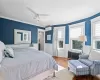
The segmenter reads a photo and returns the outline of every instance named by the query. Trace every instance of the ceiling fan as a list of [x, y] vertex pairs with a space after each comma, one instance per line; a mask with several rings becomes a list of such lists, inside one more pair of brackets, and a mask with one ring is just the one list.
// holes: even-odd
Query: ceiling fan
[[26, 8], [35, 15], [33, 18], [39, 21], [40, 21], [40, 17], [45, 16], [50, 16], [47, 14], [40, 14], [36, 12], [32, 9], [28, 7]]

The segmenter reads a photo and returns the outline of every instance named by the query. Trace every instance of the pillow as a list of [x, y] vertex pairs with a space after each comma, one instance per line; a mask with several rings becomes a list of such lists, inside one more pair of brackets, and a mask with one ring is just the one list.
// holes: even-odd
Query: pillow
[[0, 64], [2, 60], [3, 59], [3, 55], [1, 49], [0, 52]]
[[12, 48], [8, 47], [4, 50], [4, 54], [6, 58], [7, 57], [14, 58], [14, 50]]
[[4, 43], [1, 41], [0, 42], [0, 50], [3, 52], [6, 47]]

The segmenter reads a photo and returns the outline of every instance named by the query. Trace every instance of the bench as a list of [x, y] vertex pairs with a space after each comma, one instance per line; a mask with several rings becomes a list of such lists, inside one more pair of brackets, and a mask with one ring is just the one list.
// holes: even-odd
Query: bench
[[89, 75], [89, 67], [82, 63], [78, 60], [69, 60], [68, 63], [68, 67], [69, 71], [73, 72], [76, 76], [81, 75]]

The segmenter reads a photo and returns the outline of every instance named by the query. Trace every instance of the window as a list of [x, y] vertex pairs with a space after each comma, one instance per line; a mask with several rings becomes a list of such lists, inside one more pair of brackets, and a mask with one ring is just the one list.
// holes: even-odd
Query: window
[[95, 41], [95, 45], [96, 49], [100, 49], [100, 41]]
[[70, 39], [69, 37], [71, 49], [80, 50], [82, 50], [83, 46], [83, 42], [81, 41], [79, 41], [79, 36], [83, 35], [83, 26], [85, 25], [80, 24], [82, 25], [77, 25], [73, 26], [75, 25], [70, 26], [69, 32], [70, 36], [69, 34]]
[[72, 49], [76, 49], [81, 50], [83, 46], [82, 47], [83, 42], [76, 40], [72, 40]]
[[82, 28], [80, 27], [77, 28], [76, 26], [75, 28], [71, 28], [70, 31], [70, 38], [78, 38], [81, 34], [82, 36]]
[[100, 21], [98, 21], [94, 23], [93, 28], [93, 49], [95, 49], [100, 50]]
[[62, 31], [58, 31], [58, 38], [62, 38]]
[[59, 48], [63, 48], [63, 41], [61, 39], [59, 42]]
[[64, 47], [64, 38], [63, 29], [59, 29], [57, 33], [58, 33], [58, 38], [57, 36], [58, 40], [57, 38], [58, 42], [58, 49], [63, 49]]

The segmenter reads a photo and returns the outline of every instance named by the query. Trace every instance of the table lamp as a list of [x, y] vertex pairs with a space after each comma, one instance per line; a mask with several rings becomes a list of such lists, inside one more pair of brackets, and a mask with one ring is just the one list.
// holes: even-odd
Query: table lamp
[[82, 41], [83, 42], [82, 47], [82, 54], [83, 52], [83, 46], [85, 41], [87, 41], [87, 37], [85, 35], [81, 35], [80, 37], [79, 35], [79, 41]]

